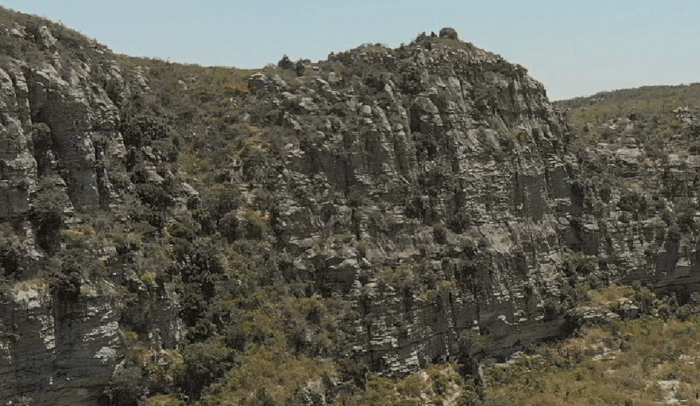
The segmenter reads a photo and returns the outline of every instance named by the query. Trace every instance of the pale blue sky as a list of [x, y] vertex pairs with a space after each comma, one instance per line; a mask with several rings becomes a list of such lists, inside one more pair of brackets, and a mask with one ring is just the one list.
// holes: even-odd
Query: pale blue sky
[[457, 29], [461, 38], [525, 66], [536, 79], [543, 82], [552, 100], [593, 94], [599, 91], [648, 85], [692, 83], [700, 81], [700, 0], [538, 0], [534, 1], [516, 0], [373, 0], [340, 1], [336, 0], [252, 0], [244, 1], [202, 0], [194, 1], [172, 0], [0, 0], [0, 5], [24, 12], [59, 20], [119, 52], [137, 56], [158, 57], [176, 62], [255, 68], [276, 62], [286, 53], [292, 58], [325, 59], [330, 52], [343, 51], [366, 42], [380, 42], [395, 47], [409, 42], [422, 31], [438, 31], [446, 25]]

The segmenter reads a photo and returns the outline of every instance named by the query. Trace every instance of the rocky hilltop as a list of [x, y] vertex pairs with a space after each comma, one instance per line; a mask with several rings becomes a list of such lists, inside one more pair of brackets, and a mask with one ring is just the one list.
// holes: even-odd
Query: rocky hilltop
[[455, 360], [477, 378], [481, 358], [506, 356], [536, 342], [567, 336], [583, 318], [570, 311], [586, 289], [639, 279], [686, 301], [696, 298], [695, 153], [648, 159], [636, 143], [592, 144], [549, 103], [545, 90], [524, 68], [458, 39], [453, 29], [426, 35], [396, 49], [371, 43], [315, 63], [287, 59], [258, 71], [193, 66], [122, 56], [61, 25], [4, 9], [0, 22], [0, 383], [2, 403], [131, 405], [152, 401], [220, 403], [321, 405], [357, 399], [371, 374], [402, 375], [445, 360]]

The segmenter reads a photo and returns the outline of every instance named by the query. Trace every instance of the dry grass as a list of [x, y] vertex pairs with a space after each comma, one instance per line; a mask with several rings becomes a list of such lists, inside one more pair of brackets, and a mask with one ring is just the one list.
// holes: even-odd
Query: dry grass
[[462, 380], [457, 371], [457, 366], [453, 363], [445, 363], [430, 366], [421, 371], [414, 373], [402, 378], [391, 378], [370, 373], [367, 379], [366, 390], [362, 393], [349, 394], [338, 397], [332, 405], [337, 406], [344, 406], [348, 405], [359, 406], [391, 406], [398, 405], [407, 406], [411, 405], [415, 406], [429, 404], [443, 404], [443, 401], [448, 400], [448, 404], [454, 404], [463, 391]]
[[208, 396], [204, 403], [222, 405], [249, 405], [288, 404], [297, 391], [315, 381], [322, 380], [335, 374], [334, 366], [330, 362], [319, 359], [290, 355], [286, 348], [278, 347], [262, 346], [247, 352], [248, 361], [239, 368], [230, 371], [222, 382], [216, 385], [213, 391], [216, 395]]
[[624, 298], [630, 298], [634, 296], [634, 291], [632, 287], [628, 285], [617, 286], [619, 285], [614, 285], [607, 288], [589, 291], [586, 299], [579, 304], [582, 306], [588, 306], [592, 307], [601, 306], [609, 306]]
[[179, 406], [183, 404], [174, 393], [169, 395], [159, 395], [149, 398], [146, 402], [146, 406]]
[[[700, 318], [696, 317], [688, 321], [671, 320], [667, 322], [653, 318], [612, 323], [608, 326], [591, 328], [586, 333], [548, 348], [538, 349], [536, 356], [524, 356], [516, 359], [503, 371], [503, 364], [488, 366], [487, 373], [492, 382], [487, 391], [488, 399], [510, 399], [513, 403], [532, 404], [563, 405], [620, 404], [649, 405], [672, 399], [694, 399], [700, 385], [700, 348], [694, 338], [700, 328]], [[592, 300], [604, 299], [612, 303], [618, 295], [599, 291]], [[578, 359], [571, 363], [562, 362], [562, 358]], [[664, 381], [679, 381], [665, 386]]]

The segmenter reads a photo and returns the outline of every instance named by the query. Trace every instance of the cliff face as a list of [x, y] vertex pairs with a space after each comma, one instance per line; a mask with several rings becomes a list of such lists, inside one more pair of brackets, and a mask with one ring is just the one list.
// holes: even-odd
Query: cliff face
[[259, 86], [255, 99], [284, 107], [279, 120], [299, 137], [282, 148], [283, 171], [262, 177], [273, 181], [277, 204], [274, 215], [280, 246], [294, 254], [296, 267], [316, 275], [317, 287], [327, 294], [342, 294], [356, 306], [354, 353], [382, 369], [400, 373], [450, 357], [461, 332], [474, 330], [489, 333], [497, 349], [507, 350], [562, 333], [563, 319], [545, 315], [544, 299], [559, 298], [563, 247], [560, 241], [570, 207], [570, 178], [566, 166], [566, 127], [547, 100], [542, 85], [527, 76], [523, 68], [508, 64], [499, 57], [470, 46], [456, 47], [450, 41], [429, 42], [397, 51], [378, 46], [367, 46], [334, 56], [314, 67], [292, 87], [278, 78], [253, 77], [252, 83]]
[[[699, 161], [697, 144], [698, 122], [695, 113], [681, 103], [694, 103], [693, 98], [688, 99], [685, 93], [692, 94], [693, 87], [680, 86], [675, 88], [654, 87], [638, 89], [635, 96], [625, 96], [625, 91], [562, 103], [562, 108], [568, 108], [573, 121], [587, 121], [579, 130], [577, 178], [574, 185], [572, 227], [564, 238], [571, 247], [596, 258], [598, 268], [603, 267], [608, 279], [630, 281], [640, 280], [653, 286], [660, 292], [676, 295], [682, 302], [695, 301], [698, 288], [698, 202], [697, 190]], [[608, 107], [618, 97], [626, 97], [630, 114], [621, 115]], [[600, 115], [597, 122], [589, 122], [584, 113]], [[651, 100], [663, 101], [662, 106], [655, 106]], [[592, 112], [587, 113], [582, 104]]]
[[[15, 222], [22, 235], [15, 245], [17, 252], [28, 251], [23, 259], [24, 278], [38, 274], [43, 255], [29, 224], [21, 220], [28, 219], [36, 202], [32, 197], [51, 190], [53, 197], [64, 203], [57, 210], [68, 211], [97, 207], [100, 202], [100, 180], [105, 180], [102, 162], [117, 159], [123, 159], [124, 147], [116, 127], [118, 115], [117, 109], [102, 89], [91, 84], [91, 78], [86, 69], [65, 68], [58, 57], [53, 65], [31, 66], [19, 60], [5, 59], [0, 65], [2, 124], [2, 183], [0, 194], [3, 198], [2, 219]], [[37, 394], [56, 387], [59, 393], [74, 393], [78, 404], [94, 397], [94, 392], [108, 383], [119, 357], [119, 306], [113, 295], [113, 287], [104, 289], [84, 284], [80, 303], [64, 300], [53, 294], [44, 279], [28, 279], [11, 284], [0, 305], [3, 329], [0, 386], [14, 390], [3, 390], [2, 400], [8, 400], [19, 394]], [[106, 156], [97, 156], [95, 144], [99, 139], [107, 146]], [[64, 72], [60, 75], [56, 66]]]
[[[24, 55], [8, 52], [0, 59], [0, 218], [4, 222], [0, 247], [0, 273], [3, 288], [0, 305], [0, 403], [25, 396], [41, 404], [94, 404], [123, 362], [124, 292], [121, 287], [126, 266], [115, 259], [117, 252], [113, 241], [96, 238], [88, 245], [85, 240], [93, 233], [79, 214], [111, 207], [124, 208], [123, 194], [111, 183], [126, 176], [126, 150], [120, 131], [120, 110], [115, 104], [128, 92], [116, 62], [100, 58], [109, 50], [94, 43], [81, 44], [82, 60], [73, 59], [76, 46], [67, 42], [73, 33], [66, 31], [57, 40], [44, 25], [32, 33], [28, 27], [16, 24], [0, 26], [0, 39], [6, 47], [19, 43], [34, 53]], [[177, 311], [165, 293], [151, 295], [153, 313], [143, 318], [169, 331], [163, 335], [178, 335]], [[166, 300], [164, 313], [158, 305], [159, 296]]]
[[[368, 44], [317, 63], [281, 61], [278, 67], [255, 72], [186, 66], [122, 57], [61, 27], [17, 16], [0, 27], [5, 55], [0, 58], [0, 316], [0, 388], [0, 402], [23, 398], [42, 404], [132, 404], [158, 392], [215, 397], [237, 371], [247, 368], [259, 353], [280, 355], [276, 365], [301, 357], [338, 361], [338, 377], [293, 390], [321, 405], [338, 394], [338, 380], [364, 379], [363, 370], [399, 375], [447, 359], [476, 360], [483, 356], [503, 356], [533, 343], [567, 334], [577, 322], [566, 314], [586, 288], [623, 280], [644, 280], [690, 299], [695, 289], [695, 226], [669, 230], [663, 210], [651, 210], [654, 191], [693, 198], [695, 157], [670, 156], [665, 161], [641, 161], [635, 148], [577, 147], [566, 123], [548, 101], [544, 88], [521, 67], [457, 39], [422, 36], [400, 49]], [[267, 389], [250, 389], [258, 402], [269, 395]], [[208, 395], [204, 389], [218, 381], [220, 385]]]
[[45, 394], [34, 399], [42, 404], [57, 401], [61, 404], [72, 398], [77, 404], [94, 403], [95, 393], [108, 384], [120, 357], [119, 306], [112, 292], [98, 291], [82, 292], [80, 305], [66, 304], [52, 296], [47, 285], [40, 282], [26, 281], [16, 284], [0, 308], [3, 325], [1, 384], [3, 388], [13, 388], [4, 392], [5, 400], [11, 399], [18, 394], [34, 395]]

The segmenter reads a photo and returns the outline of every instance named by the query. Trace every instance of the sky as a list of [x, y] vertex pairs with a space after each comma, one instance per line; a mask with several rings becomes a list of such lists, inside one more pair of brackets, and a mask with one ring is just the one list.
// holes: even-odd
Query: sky
[[700, 82], [700, 0], [431, 0], [358, 0], [350, 1], [328, 0], [196, 0], [0, 0], [1, 6], [59, 21], [106, 45], [116, 52], [208, 66], [229, 66], [241, 68], [260, 68], [269, 63], [276, 63], [285, 54], [294, 59], [324, 60], [330, 52], [341, 52], [365, 43], [382, 43], [394, 47], [409, 42], [422, 32], [437, 32], [444, 27], [455, 28], [462, 39], [526, 67], [531, 75], [545, 85], [550, 99], [555, 100], [591, 95], [601, 91], [652, 85], [671, 85]]

